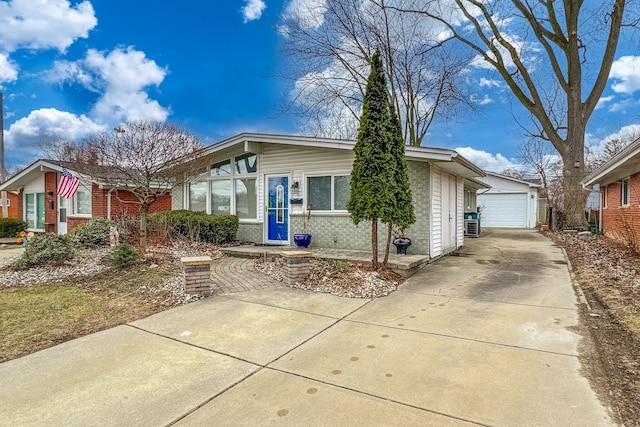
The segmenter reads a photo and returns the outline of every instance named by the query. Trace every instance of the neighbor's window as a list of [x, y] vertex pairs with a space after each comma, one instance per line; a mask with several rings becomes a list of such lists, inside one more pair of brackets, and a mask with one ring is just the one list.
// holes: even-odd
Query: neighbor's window
[[92, 207], [91, 192], [82, 190], [78, 190], [73, 198], [74, 208], [74, 214], [79, 215], [85, 215], [90, 216], [92, 213]]
[[629, 206], [630, 204], [630, 187], [629, 178], [627, 178], [622, 180], [621, 185], [621, 202], [622, 206]]
[[197, 212], [202, 212], [206, 211], [207, 206], [206, 202], [207, 190], [207, 182], [199, 182], [190, 184], [189, 189], [189, 210]]
[[311, 203], [313, 211], [345, 211], [347, 202], [350, 194], [350, 175], [337, 175], [335, 176], [315, 176], [307, 177], [307, 203]]
[[29, 229], [44, 230], [44, 193], [27, 193], [25, 196], [25, 217]]
[[607, 208], [608, 206], [608, 186], [605, 186], [602, 193], [602, 204], [603, 208]]

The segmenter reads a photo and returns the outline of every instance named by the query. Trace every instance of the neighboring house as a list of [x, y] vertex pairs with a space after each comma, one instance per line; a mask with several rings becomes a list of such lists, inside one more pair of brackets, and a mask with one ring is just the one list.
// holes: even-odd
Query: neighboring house
[[640, 243], [640, 137], [625, 148], [585, 178], [582, 183], [585, 188], [594, 191], [598, 188], [600, 193], [599, 216], [600, 225], [599, 229], [607, 236], [618, 240], [624, 243]]
[[[75, 227], [93, 218], [105, 218], [116, 219], [122, 215], [139, 216], [139, 204], [133, 203], [136, 199], [130, 192], [113, 188], [103, 183], [96, 182], [87, 177], [79, 176], [80, 186], [75, 194], [69, 199], [55, 196], [63, 167], [68, 170], [75, 176], [79, 175], [72, 168], [72, 164], [68, 162], [41, 159], [36, 161], [0, 185], [0, 191], [17, 192], [16, 202], [18, 217], [28, 222], [28, 231], [64, 234]], [[150, 212], [171, 210], [171, 194], [165, 194], [152, 204]]]
[[0, 211], [0, 217], [19, 219], [22, 217], [19, 211], [19, 201], [20, 197], [18, 193], [10, 192], [5, 192], [5, 197], [0, 199], [0, 209], [3, 209], [5, 203], [6, 205], [6, 215], [4, 214], [4, 210]]
[[477, 195], [477, 203], [481, 213], [481, 227], [528, 228], [536, 228], [538, 212], [538, 189], [540, 185], [526, 181], [486, 171], [486, 176], [477, 179], [492, 187], [488, 190], [480, 190]]
[[[214, 161], [209, 171], [196, 182], [172, 188], [173, 209], [188, 209], [215, 214], [235, 214], [241, 220], [237, 238], [261, 244], [280, 245], [293, 244], [293, 234], [302, 232], [304, 218], [309, 204], [313, 206], [308, 231], [312, 236], [312, 247], [364, 250], [371, 250], [371, 224], [366, 221], [354, 226], [346, 209], [350, 191], [350, 177], [354, 156], [354, 141], [291, 136], [245, 133], [204, 148], [203, 155], [213, 155]], [[482, 170], [452, 150], [435, 148], [406, 146], [406, 155], [414, 205], [417, 221], [405, 233], [413, 241], [408, 253], [429, 255], [433, 258], [461, 247], [463, 242], [464, 183], [466, 179], [485, 175]], [[386, 242], [387, 226], [382, 224], [379, 228], [380, 249]]]

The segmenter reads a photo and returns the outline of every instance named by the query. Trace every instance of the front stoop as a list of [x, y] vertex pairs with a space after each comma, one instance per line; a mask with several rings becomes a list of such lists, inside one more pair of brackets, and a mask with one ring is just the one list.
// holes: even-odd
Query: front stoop
[[[366, 264], [371, 262], [371, 257], [370, 253], [360, 251], [316, 248], [301, 251], [294, 246], [266, 246], [244, 245], [240, 246], [222, 248], [223, 253], [229, 256], [236, 257], [261, 258], [281, 256], [284, 254], [292, 254], [302, 252], [310, 253], [313, 258]], [[391, 269], [405, 278], [410, 277], [430, 262], [428, 255], [391, 255], [388, 264]]]

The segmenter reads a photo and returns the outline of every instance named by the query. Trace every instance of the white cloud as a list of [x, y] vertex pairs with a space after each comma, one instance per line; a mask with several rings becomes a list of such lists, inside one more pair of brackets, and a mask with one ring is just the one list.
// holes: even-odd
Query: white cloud
[[490, 98], [486, 93], [482, 98], [479, 98], [475, 95], [471, 95], [470, 99], [472, 103], [476, 103], [480, 105], [487, 105], [496, 101]]
[[10, 53], [20, 48], [37, 49], [48, 49], [53, 48], [60, 51], [64, 51], [79, 37], [87, 38], [89, 31], [97, 25], [94, 9], [88, 0], [72, 6], [68, 0], [10, 0], [0, 2], [0, 47]]
[[43, 146], [52, 141], [64, 139], [74, 141], [99, 131], [104, 130], [104, 126], [96, 123], [84, 115], [80, 116], [50, 108], [32, 111], [28, 116], [20, 119], [13, 123], [5, 134], [8, 147], [19, 148], [24, 154], [39, 152]]
[[599, 99], [595, 108], [598, 109], [603, 108], [604, 106], [615, 98], [612, 94], [611, 96], [606, 96], [602, 97]]
[[611, 86], [616, 93], [632, 94], [640, 88], [640, 57], [636, 56], [624, 56], [613, 62], [610, 75], [610, 77], [618, 81]]
[[16, 80], [18, 75], [18, 70], [16, 66], [11, 62], [10, 62], [8, 57], [0, 53], [0, 88], [2, 87], [1, 84], [4, 83], [12, 82]]
[[590, 135], [588, 135], [588, 140], [587, 144], [596, 157], [604, 154], [604, 148], [609, 141], [616, 140], [623, 141], [629, 143], [640, 137], [640, 124], [632, 124], [630, 125], [624, 126], [617, 131], [606, 136], [599, 140], [594, 138]]
[[116, 49], [107, 54], [92, 49], [88, 51], [85, 59], [74, 62], [62, 61], [57, 62], [48, 76], [49, 81], [72, 84], [79, 84], [87, 89], [101, 94], [90, 113], [93, 118], [103, 123], [110, 123], [138, 119], [165, 121], [170, 112], [167, 108], [161, 106], [157, 101], [150, 99], [148, 94], [144, 89], [150, 86], [159, 86], [169, 71], [158, 66], [154, 61], [147, 58], [144, 53], [131, 47], [126, 49]]
[[244, 23], [255, 20], [260, 19], [264, 10], [267, 7], [263, 0], [246, 0], [246, 5], [242, 8], [242, 12], [244, 19]]
[[483, 77], [481, 78], [480, 79], [479, 86], [482, 87], [490, 87], [488, 88], [495, 87], [499, 87], [501, 86], [501, 82], [497, 80], [493, 79], [488, 79]]
[[454, 149], [462, 156], [484, 170], [499, 173], [508, 168], [516, 168], [522, 166], [513, 159], [509, 159], [499, 153], [495, 154], [496, 155], [483, 151], [474, 149], [470, 147], [461, 147]]
[[305, 29], [318, 29], [324, 22], [324, 15], [327, 9], [326, 4], [326, 0], [291, 0], [286, 7], [284, 13], [284, 19], [292, 19], [298, 22], [301, 27]]

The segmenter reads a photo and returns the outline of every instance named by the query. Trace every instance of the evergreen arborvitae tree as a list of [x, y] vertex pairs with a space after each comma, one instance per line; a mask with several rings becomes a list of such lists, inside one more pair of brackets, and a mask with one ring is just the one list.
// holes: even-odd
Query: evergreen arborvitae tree
[[354, 149], [355, 157], [352, 170], [350, 198], [346, 206], [355, 225], [364, 220], [371, 221], [372, 229], [372, 267], [378, 270], [378, 219], [390, 223], [393, 213], [395, 200], [394, 189], [395, 162], [390, 152], [391, 138], [390, 114], [388, 92], [380, 53], [376, 51], [371, 62], [371, 69], [363, 102], [363, 107], [357, 139]]
[[392, 228], [395, 226], [403, 231], [416, 221], [412, 200], [410, 185], [408, 175], [408, 167], [405, 155], [405, 142], [402, 133], [401, 123], [399, 118], [392, 103], [390, 105], [390, 131], [391, 137], [390, 152], [395, 163], [393, 185], [393, 194], [395, 198], [390, 218], [384, 220], [388, 223], [388, 229], [386, 249], [384, 260], [384, 266], [387, 266], [390, 245], [392, 237]]

